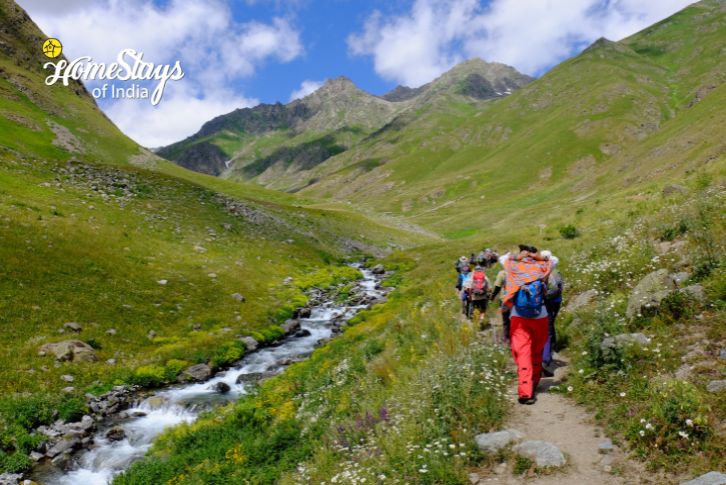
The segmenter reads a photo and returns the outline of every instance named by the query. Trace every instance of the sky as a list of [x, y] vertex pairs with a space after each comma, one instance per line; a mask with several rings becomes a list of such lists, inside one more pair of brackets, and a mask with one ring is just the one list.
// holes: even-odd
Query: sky
[[[379, 96], [399, 84], [416, 87], [429, 82], [458, 63], [474, 57], [510, 65], [537, 78], [562, 61], [574, 55], [599, 38], [622, 39], [686, 7], [691, 0], [247, 0], [17, 0], [46, 34], [62, 41], [65, 57], [91, 56], [95, 62], [113, 63], [121, 50], [130, 48], [144, 53], [144, 61], [167, 65], [180, 61], [185, 74], [182, 80], [168, 82], [161, 102], [155, 107], [147, 100], [98, 98], [99, 107], [129, 136], [146, 147], [161, 147], [196, 133], [204, 122], [224, 113], [261, 103], [288, 102], [313, 92], [327, 80], [344, 74], [362, 89]], [[87, 81], [88, 89], [102, 85], [101, 81]]]

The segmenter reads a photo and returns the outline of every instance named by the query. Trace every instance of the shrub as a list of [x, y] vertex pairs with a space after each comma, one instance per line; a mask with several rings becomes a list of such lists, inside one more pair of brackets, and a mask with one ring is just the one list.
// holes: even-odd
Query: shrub
[[565, 239], [573, 239], [579, 236], [580, 234], [578, 230], [574, 225], [569, 224], [564, 226], [559, 229], [560, 235]]
[[212, 367], [225, 367], [241, 359], [245, 351], [245, 347], [243, 343], [239, 341], [234, 341], [223, 344], [220, 348], [216, 350], [211, 360]]
[[159, 387], [165, 383], [167, 379], [167, 373], [165, 368], [163, 367], [152, 365], [148, 365], [137, 368], [131, 378], [132, 383], [143, 387], [150, 388]]
[[58, 405], [58, 417], [64, 421], [69, 422], [79, 421], [88, 410], [85, 401], [79, 397], [69, 397], [61, 400]]
[[30, 459], [25, 453], [19, 452], [8, 454], [0, 450], [0, 473], [18, 473], [26, 471], [30, 469], [32, 465], [32, 461]]
[[692, 295], [684, 291], [673, 291], [661, 301], [659, 308], [659, 313], [662, 319], [669, 323], [674, 323], [680, 320], [692, 318], [696, 313], [698, 309], [698, 302]]

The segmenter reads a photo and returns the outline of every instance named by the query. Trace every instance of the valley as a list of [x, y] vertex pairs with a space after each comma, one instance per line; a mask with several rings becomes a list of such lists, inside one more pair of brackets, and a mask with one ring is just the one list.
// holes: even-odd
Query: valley
[[[46, 36], [13, 0], [0, 0], [0, 364], [0, 484], [32, 478], [39, 483], [190, 484], [221, 483], [512, 483], [596, 477], [638, 477], [639, 483], [684, 483], [708, 472], [726, 472], [725, 327], [726, 65], [726, 6], [720, 0], [703, 0], [624, 40], [601, 39], [536, 80], [502, 64], [471, 58], [418, 89], [401, 86], [379, 97], [365, 92], [344, 77], [332, 79], [310, 95], [294, 101], [235, 110], [206, 122], [195, 135], [153, 152], [134, 143], [105, 116], [82, 84], [45, 86], [36, 48]], [[543, 398], [543, 408], [563, 401], [593, 422], [636, 470], [574, 461], [577, 467], [598, 466], [592, 474], [536, 466], [506, 447], [494, 453], [477, 445], [477, 436], [528, 422], [511, 398], [511, 354], [487, 333], [499, 325], [499, 311], [489, 308], [492, 327], [482, 333], [459, 315], [453, 263], [459, 257], [491, 246], [503, 254], [524, 242], [554, 251], [565, 279], [565, 308], [558, 322], [558, 346], [569, 367]], [[175, 426], [136, 435], [139, 414], [116, 443], [107, 441], [110, 420], [92, 406], [101, 397], [131, 389], [128, 412], [169, 412]], [[43, 433], [91, 420], [105, 433], [89, 433], [56, 454], [58, 438]], [[193, 388], [216, 405], [180, 409], [150, 404], [146, 396], [176, 397]], [[202, 366], [209, 371], [201, 381], [231, 386], [231, 395], [208, 390], [205, 383], [181, 383]], [[261, 381], [235, 386], [236, 371], [263, 372], [275, 369]], [[291, 338], [290, 321], [300, 321], [312, 335]], [[361, 285], [367, 284], [377, 297], [361, 302]], [[362, 260], [366, 280], [349, 265]], [[346, 315], [331, 335], [329, 319]], [[376, 285], [392, 289], [383, 301]]]

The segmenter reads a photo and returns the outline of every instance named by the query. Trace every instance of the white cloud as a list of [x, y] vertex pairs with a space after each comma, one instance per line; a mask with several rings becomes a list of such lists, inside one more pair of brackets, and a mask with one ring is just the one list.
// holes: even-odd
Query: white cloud
[[293, 101], [297, 99], [300, 99], [311, 94], [320, 88], [324, 83], [324, 81], [304, 80], [301, 84], [300, 88], [293, 91], [290, 96], [289, 101]]
[[[181, 80], [168, 83], [163, 99], [157, 107], [152, 107], [148, 100], [101, 100], [101, 104], [108, 115], [127, 134], [143, 145], [153, 147], [177, 141], [196, 132], [204, 122], [217, 115], [255, 104], [256, 100], [248, 98], [233, 89], [239, 80], [253, 75], [266, 61], [289, 62], [302, 54], [303, 50], [297, 29], [285, 18], [275, 18], [269, 23], [253, 21], [241, 23], [235, 21], [224, 0], [172, 0], [163, 6], [158, 6], [151, 0], [104, 0], [91, 3], [84, 0], [74, 0], [75, 7], [58, 12], [54, 7], [56, 0], [19, 0], [31, 16], [47, 34], [57, 37], [63, 42], [65, 55], [71, 58], [87, 54], [97, 62], [113, 62], [119, 51], [129, 48], [144, 52], [144, 60], [160, 64], [180, 60], [186, 76]], [[99, 86], [91, 82], [89, 88]]]
[[478, 56], [487, 60], [510, 64], [525, 73], [535, 75], [571, 55], [579, 49], [600, 37], [618, 40], [634, 33], [690, 4], [692, 0], [559, 0], [494, 0], [482, 3], [478, 0], [415, 0], [409, 12], [387, 18], [377, 11], [368, 16], [362, 31], [348, 36], [349, 51], [355, 55], [371, 56], [377, 73], [384, 78], [412, 87], [426, 83], [464, 59]]

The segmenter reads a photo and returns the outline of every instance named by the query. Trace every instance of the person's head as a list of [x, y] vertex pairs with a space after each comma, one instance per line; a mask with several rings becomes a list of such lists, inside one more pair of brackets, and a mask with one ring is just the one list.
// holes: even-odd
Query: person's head
[[468, 262], [468, 258], [465, 256], [461, 256], [459, 259], [460, 262], [462, 263], [466, 263]]
[[482, 265], [479, 263], [477, 263], [474, 269], [474, 271], [482, 271], [484, 269]]
[[520, 255], [521, 256], [532, 256], [537, 253], [537, 248], [533, 246], [529, 245], [521, 244], [519, 245]]

